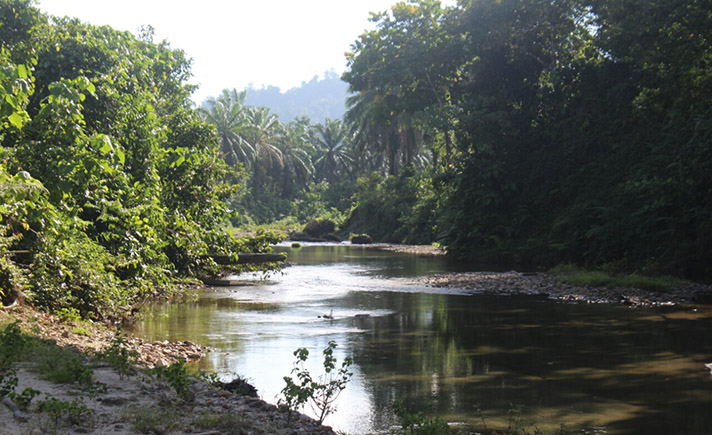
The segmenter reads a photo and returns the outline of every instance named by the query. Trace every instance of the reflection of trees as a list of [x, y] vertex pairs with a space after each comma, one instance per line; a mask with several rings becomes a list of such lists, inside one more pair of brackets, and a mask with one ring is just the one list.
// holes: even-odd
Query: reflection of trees
[[703, 362], [712, 361], [712, 348], [705, 336], [712, 321], [708, 319], [693, 322], [660, 317], [646, 318], [651, 311], [631, 311], [623, 307], [567, 305], [528, 298], [467, 297], [425, 294], [381, 293], [376, 300], [372, 294], [354, 294], [349, 302], [365, 309], [377, 301], [378, 306], [392, 308], [396, 314], [382, 318], [359, 320], [370, 332], [354, 339], [353, 355], [364, 375], [366, 389], [372, 396], [375, 411], [374, 426], [383, 427], [390, 423], [390, 407], [395, 398], [405, 398], [454, 420], [468, 419], [475, 423], [478, 417], [474, 405], [480, 403], [487, 412], [490, 423], [506, 422], [510, 403], [524, 405], [523, 418], [536, 422], [540, 428], [556, 428], [561, 423], [586, 426], [605, 424], [625, 432], [712, 433], [712, 422], [704, 408], [712, 405], [712, 394], [701, 382], [705, 377]]

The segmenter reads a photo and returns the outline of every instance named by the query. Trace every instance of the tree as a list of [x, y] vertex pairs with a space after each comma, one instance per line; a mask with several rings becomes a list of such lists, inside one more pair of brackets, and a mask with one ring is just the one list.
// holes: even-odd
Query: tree
[[351, 165], [353, 160], [350, 154], [348, 138], [346, 126], [340, 121], [327, 118], [323, 124], [318, 124], [315, 126], [316, 132], [316, 143], [317, 155], [314, 162], [319, 177], [326, 180], [331, 184], [336, 183], [338, 174], [348, 174], [351, 169]]
[[311, 159], [311, 155], [314, 151], [307, 129], [307, 125], [298, 121], [294, 121], [284, 125], [282, 134], [277, 145], [282, 155], [283, 167], [281, 171], [280, 178], [281, 188], [283, 196], [287, 198], [294, 198], [297, 191], [305, 187], [314, 173], [314, 169]]
[[238, 92], [234, 89], [230, 90], [225, 89], [219, 97], [209, 98], [199, 111], [204, 121], [215, 125], [220, 141], [222, 155], [228, 165], [234, 166], [239, 162], [248, 168], [255, 157], [256, 149], [244, 137], [249, 123], [245, 107], [245, 91]]
[[[181, 50], [172, 49], [167, 42], [153, 43], [150, 38], [138, 39], [130, 34], [65, 18], [48, 20], [27, 1], [0, 2], [3, 40], [0, 73], [0, 131], [2, 162], [0, 169], [0, 194], [4, 199], [0, 212], [0, 249], [27, 251], [21, 267], [3, 254], [0, 275], [21, 271], [21, 290], [34, 305], [52, 310], [75, 310], [84, 317], [106, 320], [126, 317], [150, 295], [171, 291], [171, 283], [176, 275], [201, 276], [217, 272], [215, 265], [202, 260], [203, 255], [217, 253], [233, 255], [246, 249], [267, 249], [271, 236], [245, 241], [237, 240], [221, 229], [231, 214], [225, 202], [238, 188], [228, 182], [236, 178], [221, 157], [217, 134], [213, 128], [201, 121], [188, 98], [193, 87], [187, 84], [190, 63]], [[27, 60], [17, 64], [12, 58]]]

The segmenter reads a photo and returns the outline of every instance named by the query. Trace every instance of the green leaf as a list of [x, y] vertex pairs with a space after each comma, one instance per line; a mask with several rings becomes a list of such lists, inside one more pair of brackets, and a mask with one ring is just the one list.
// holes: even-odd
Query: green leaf
[[125, 154], [121, 149], [117, 147], [116, 149], [116, 153], [117, 157], [119, 160], [120, 164], [125, 164]]
[[18, 77], [23, 79], [27, 78], [29, 74], [27, 69], [24, 65], [20, 64], [21, 65], [17, 65], [17, 71]]
[[19, 112], [15, 112], [8, 117], [8, 121], [17, 128], [21, 129], [24, 124], [25, 119]]

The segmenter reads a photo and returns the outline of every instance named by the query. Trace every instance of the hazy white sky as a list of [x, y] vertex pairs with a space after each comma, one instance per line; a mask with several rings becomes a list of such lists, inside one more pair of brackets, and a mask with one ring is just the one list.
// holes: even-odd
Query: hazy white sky
[[40, 9], [53, 15], [77, 17], [83, 21], [99, 25], [107, 24], [117, 29], [136, 33], [140, 26], [150, 24], [155, 28], [156, 40], [168, 39], [172, 47], [183, 49], [193, 60], [193, 83], [200, 85], [193, 98], [198, 104], [206, 97], [216, 95], [224, 88], [242, 89], [251, 83], [257, 86], [274, 85], [286, 90], [332, 69], [340, 74], [345, 68], [344, 52], [349, 50], [350, 44], [367, 28], [373, 26], [368, 21], [370, 11], [384, 11], [398, 0], [204, 0], [200, 1], [168, 0], [38, 0]]

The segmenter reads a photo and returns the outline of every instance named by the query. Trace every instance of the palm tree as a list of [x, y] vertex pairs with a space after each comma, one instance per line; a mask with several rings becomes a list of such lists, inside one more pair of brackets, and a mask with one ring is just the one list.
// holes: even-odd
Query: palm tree
[[345, 121], [349, 126], [353, 139], [353, 147], [362, 162], [367, 163], [367, 167], [359, 168], [366, 172], [376, 170], [384, 174], [395, 175], [396, 171], [397, 141], [389, 121], [387, 111], [380, 95], [376, 92], [371, 90], [362, 92], [348, 97], [347, 102], [348, 109], [345, 115]]
[[315, 126], [317, 131], [316, 140], [317, 157], [315, 161], [315, 166], [321, 178], [325, 179], [331, 184], [335, 183], [340, 173], [350, 174], [353, 161], [350, 151], [350, 143], [348, 136], [348, 131], [344, 124], [339, 120], [331, 120], [327, 117], [323, 124], [318, 124]]
[[296, 122], [290, 122], [284, 126], [282, 134], [278, 146], [282, 154], [283, 160], [283, 169], [280, 176], [282, 192], [285, 197], [292, 197], [298, 186], [305, 186], [309, 181], [314, 172], [314, 168], [311, 161], [311, 155], [315, 150], [310, 140], [309, 135], [304, 124]]
[[255, 149], [244, 137], [248, 124], [244, 103], [246, 92], [239, 92], [234, 89], [230, 90], [224, 89], [218, 98], [209, 98], [204, 107], [199, 108], [199, 113], [204, 121], [215, 125], [220, 139], [221, 152], [226, 162], [230, 165], [234, 165], [240, 162], [248, 167], [255, 155]]
[[281, 151], [276, 144], [279, 142], [282, 134], [282, 126], [277, 116], [265, 107], [249, 107], [246, 111], [248, 121], [248, 125], [245, 131], [245, 135], [248, 140], [253, 146], [255, 151], [254, 158], [255, 166], [259, 166], [264, 170], [268, 171], [276, 168], [281, 169], [284, 165], [283, 156]]

